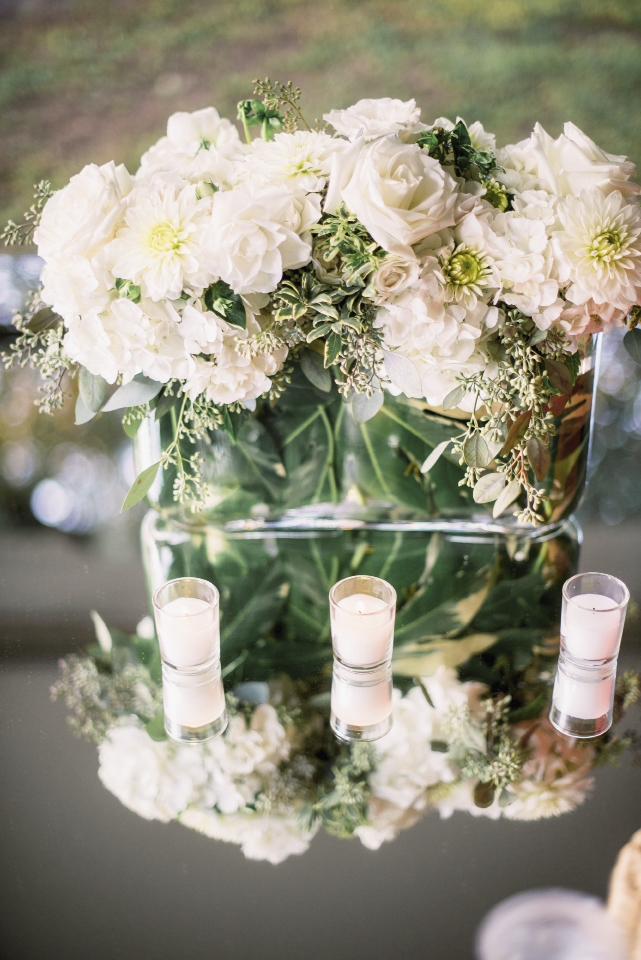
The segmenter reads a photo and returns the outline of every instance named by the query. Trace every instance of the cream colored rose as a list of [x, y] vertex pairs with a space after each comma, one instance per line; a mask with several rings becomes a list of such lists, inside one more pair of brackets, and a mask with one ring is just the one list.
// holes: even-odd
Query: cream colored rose
[[381, 304], [406, 289], [418, 280], [420, 273], [420, 266], [417, 260], [410, 260], [394, 254], [389, 254], [383, 261], [381, 265], [371, 277], [370, 283], [376, 294], [376, 303]]
[[352, 140], [361, 134], [366, 140], [415, 128], [420, 118], [420, 109], [416, 107], [415, 99], [405, 102], [398, 99], [381, 98], [379, 99], [362, 99], [347, 109], [336, 110], [324, 115], [324, 120], [331, 124], [338, 133]]
[[571, 196], [578, 197], [584, 189], [598, 188], [606, 195], [618, 190], [624, 197], [639, 193], [640, 187], [629, 179], [635, 172], [635, 165], [624, 157], [605, 153], [584, 133], [572, 123], [564, 124], [564, 133], [555, 140], [550, 137], [541, 125], [537, 123], [529, 141], [529, 149], [532, 153], [537, 167], [538, 177], [546, 190], [563, 197]]
[[367, 143], [361, 137], [346, 151], [334, 156], [325, 208], [326, 212], [334, 213], [342, 201], [368, 230], [376, 242], [387, 251], [414, 260], [413, 245], [426, 237], [456, 223], [459, 186], [454, 178], [435, 160], [415, 144], [404, 144], [395, 134]]

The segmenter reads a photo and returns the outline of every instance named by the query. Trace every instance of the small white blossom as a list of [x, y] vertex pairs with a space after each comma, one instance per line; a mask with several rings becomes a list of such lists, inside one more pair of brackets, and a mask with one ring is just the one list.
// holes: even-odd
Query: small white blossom
[[338, 133], [352, 141], [361, 134], [366, 140], [417, 128], [420, 116], [420, 110], [413, 99], [406, 102], [390, 98], [362, 99], [347, 109], [333, 110], [323, 116], [324, 120], [333, 126]]

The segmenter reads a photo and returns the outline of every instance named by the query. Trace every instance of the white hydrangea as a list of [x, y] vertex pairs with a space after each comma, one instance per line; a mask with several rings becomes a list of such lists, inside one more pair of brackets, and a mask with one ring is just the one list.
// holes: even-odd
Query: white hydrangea
[[154, 742], [140, 726], [124, 725], [113, 728], [99, 747], [99, 777], [104, 786], [118, 798], [121, 803], [145, 819], [167, 822], [175, 818], [197, 799], [207, 778], [200, 750], [166, 741]]
[[260, 331], [260, 323], [247, 309], [247, 327], [245, 331], [221, 321], [222, 340], [211, 348], [212, 361], [200, 356], [194, 357], [194, 369], [187, 378], [186, 389], [192, 400], [204, 393], [207, 398], [217, 404], [250, 401], [256, 399], [271, 390], [271, 377], [281, 369], [288, 353], [283, 347], [272, 353], [260, 354], [251, 358], [238, 351], [238, 342]]
[[261, 180], [266, 183], [283, 182], [294, 188], [308, 192], [317, 192], [323, 190], [330, 172], [332, 155], [343, 147], [344, 142], [318, 131], [298, 131], [291, 133], [278, 133], [272, 141], [254, 140], [242, 170], [242, 178]]
[[[386, 349], [398, 353], [412, 361], [420, 379], [422, 394], [430, 405], [438, 406], [456, 385], [456, 375], [463, 373], [469, 374], [483, 368], [485, 361], [476, 351], [488, 313], [497, 309], [481, 304], [470, 310], [458, 304], [445, 305], [441, 299], [428, 297], [420, 290], [409, 289], [393, 302], [386, 303], [379, 309], [374, 325], [383, 332]], [[398, 395], [399, 388], [392, 385], [386, 388]]]
[[215, 278], [204, 265], [202, 242], [209, 219], [209, 201], [198, 201], [192, 185], [182, 186], [158, 181], [152, 185], [143, 182], [135, 187], [128, 198], [125, 223], [107, 249], [112, 274], [116, 278], [128, 279], [140, 287], [142, 296], [153, 300], [178, 299], [186, 286], [201, 291]]
[[414, 130], [419, 126], [420, 110], [413, 99], [405, 102], [398, 99], [388, 98], [379, 99], [362, 99], [350, 107], [340, 110], [333, 110], [323, 116], [324, 120], [333, 126], [337, 133], [352, 140], [361, 135], [367, 140], [390, 134]]
[[298, 216], [301, 233], [310, 226], [309, 222], [301, 223], [301, 206], [296, 206], [297, 194], [284, 184], [269, 187], [263, 190], [252, 190], [243, 186], [215, 195], [205, 240], [207, 266], [211, 273], [221, 278], [237, 293], [242, 294], [272, 292], [282, 278], [284, 270], [304, 266], [311, 258], [311, 245], [299, 236], [292, 223]]
[[266, 861], [276, 866], [292, 855], [299, 855], [306, 852], [313, 837], [319, 828], [318, 824], [309, 832], [302, 831], [294, 817], [271, 815], [267, 816], [249, 813], [222, 816], [211, 810], [189, 809], [182, 814], [180, 819], [183, 824], [212, 838], [240, 845], [246, 859]]

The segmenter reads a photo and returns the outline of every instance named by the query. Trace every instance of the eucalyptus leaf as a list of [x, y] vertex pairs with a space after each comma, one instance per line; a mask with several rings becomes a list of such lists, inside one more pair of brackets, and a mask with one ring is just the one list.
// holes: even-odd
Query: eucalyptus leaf
[[506, 439], [501, 451], [503, 455], [507, 455], [524, 434], [530, 421], [532, 413], [530, 410], [526, 410], [515, 419], [511, 424], [508, 430]]
[[485, 634], [475, 633], [456, 640], [444, 640], [438, 639], [426, 644], [415, 643], [395, 645], [393, 657], [393, 673], [400, 676], [432, 676], [440, 667], [455, 668], [476, 654], [483, 652], [493, 646], [498, 639], [496, 634]]
[[495, 787], [491, 782], [487, 783], [478, 782], [474, 790], [473, 795], [475, 805], [480, 808], [487, 808], [491, 806], [494, 800], [495, 794]]
[[493, 516], [496, 520], [519, 496], [521, 490], [521, 486], [518, 481], [513, 480], [508, 483], [498, 497], [493, 509]]
[[123, 429], [126, 435], [131, 439], [135, 439], [142, 423], [144, 418], [139, 418], [138, 417], [125, 421], [123, 419]]
[[356, 424], [363, 424], [375, 416], [379, 411], [383, 405], [384, 397], [382, 390], [376, 390], [370, 398], [363, 394], [355, 394], [351, 402], [352, 415]]
[[312, 350], [304, 349], [301, 354], [301, 369], [309, 381], [318, 389], [327, 393], [331, 392], [332, 382], [331, 372], [325, 368], [323, 357], [319, 354]]
[[26, 324], [26, 329], [33, 333], [40, 333], [58, 324], [61, 320], [59, 314], [55, 313], [50, 306], [45, 306], [34, 314]]
[[548, 447], [537, 436], [533, 436], [528, 439], [526, 448], [527, 452], [528, 460], [538, 482], [542, 482], [547, 474], [550, 466], [551, 459]]
[[152, 485], [156, 477], [160, 464], [160, 460], [145, 469], [138, 476], [132, 485], [124, 501], [121, 512], [123, 512], [136, 504], [145, 497]]
[[546, 340], [547, 336], [547, 330], [543, 330], [538, 328], [534, 332], [528, 342], [528, 346], [533, 346], [537, 344]]
[[421, 469], [421, 473], [429, 473], [429, 472], [437, 462], [450, 444], [452, 440], [445, 440], [436, 446], [422, 464]]
[[502, 473], [494, 472], [482, 476], [477, 482], [474, 488], [473, 495], [475, 503], [485, 503], [495, 501], [501, 493], [506, 484], [506, 476]]
[[222, 280], [218, 280], [205, 291], [204, 298], [205, 306], [229, 323], [242, 329], [246, 329], [246, 312], [244, 303], [241, 296], [235, 293], [229, 285]]
[[92, 412], [97, 413], [101, 408], [106, 396], [107, 390], [107, 381], [100, 376], [94, 375], [86, 368], [81, 366], [79, 373], [79, 393], [86, 407]]
[[641, 328], [636, 327], [626, 333], [623, 339], [623, 343], [628, 353], [635, 363], [641, 365]]
[[168, 394], [163, 392], [159, 397], [154, 410], [154, 417], [156, 421], [158, 421], [169, 412], [176, 403], [179, 398], [174, 394]]
[[80, 425], [88, 422], [95, 417], [96, 413], [88, 408], [79, 394], [78, 396], [75, 408], [75, 424]]
[[420, 376], [413, 362], [408, 358], [399, 353], [384, 350], [385, 370], [392, 384], [406, 396], [412, 398], [423, 398], [423, 391]]
[[146, 724], [144, 728], [152, 740], [159, 742], [169, 739], [166, 732], [164, 720], [164, 715], [161, 713], [156, 715], [153, 719]]
[[164, 385], [140, 374], [128, 383], [118, 388], [103, 407], [103, 412], [108, 412], [129, 407], [141, 405], [147, 403], [159, 394]]
[[561, 395], [570, 394], [572, 389], [572, 376], [570, 370], [563, 362], [549, 358], [545, 360], [546, 373], [551, 384]]
[[484, 438], [477, 432], [468, 437], [463, 446], [463, 453], [465, 461], [469, 467], [476, 469], [484, 469], [490, 463], [491, 457], [488, 446]]
[[466, 393], [466, 389], [463, 385], [459, 385], [447, 394], [443, 402], [443, 410], [445, 411], [456, 408], [463, 399]]

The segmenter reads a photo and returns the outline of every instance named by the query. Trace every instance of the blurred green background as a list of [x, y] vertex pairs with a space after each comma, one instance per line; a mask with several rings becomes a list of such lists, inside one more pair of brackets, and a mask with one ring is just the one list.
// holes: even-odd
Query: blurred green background
[[[302, 87], [304, 111], [311, 119], [365, 96], [415, 97], [426, 121], [442, 115], [480, 121], [504, 143], [524, 138], [538, 119], [555, 136], [570, 118], [609, 152], [624, 153], [641, 163], [641, 0], [275, 0], [0, 0], [0, 216], [18, 217], [30, 203], [32, 184], [44, 177], [60, 187], [87, 162], [124, 161], [133, 173], [142, 152], [164, 132], [167, 116], [177, 110], [192, 110], [211, 104], [234, 119], [236, 101], [251, 94], [253, 77], [291, 80]], [[3, 375], [0, 392], [0, 517], [5, 526], [40, 521], [76, 534], [91, 533], [115, 515], [131, 474], [130, 455], [115, 414], [80, 431], [73, 427], [71, 409], [53, 419], [38, 417], [31, 402], [38, 385], [26, 370]], [[614, 335], [606, 343], [594, 449], [596, 471], [582, 514], [615, 524], [641, 513], [641, 398], [639, 372]], [[0, 258], [0, 320], [9, 334], [10, 312], [37, 277], [40, 264], [32, 255], [17, 259], [6, 254]]]

